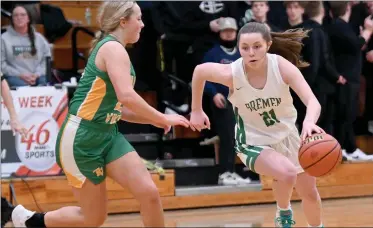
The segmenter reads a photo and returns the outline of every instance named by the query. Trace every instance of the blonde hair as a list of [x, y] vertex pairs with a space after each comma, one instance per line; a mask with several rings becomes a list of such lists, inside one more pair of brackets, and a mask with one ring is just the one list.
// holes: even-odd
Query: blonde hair
[[132, 15], [133, 11], [133, 6], [136, 4], [135, 1], [127, 0], [123, 0], [119, 1], [106, 1], [100, 6], [99, 11], [97, 16], [97, 20], [100, 30], [95, 34], [95, 38], [92, 40], [90, 53], [94, 47], [107, 35], [115, 30], [119, 25], [121, 19], [123, 16], [126, 20]]

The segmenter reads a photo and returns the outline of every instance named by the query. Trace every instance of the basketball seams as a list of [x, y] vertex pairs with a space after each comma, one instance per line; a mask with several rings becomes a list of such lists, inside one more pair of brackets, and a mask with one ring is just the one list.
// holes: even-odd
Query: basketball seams
[[[322, 157], [310, 165], [307, 165], [309, 166], [302, 168], [305, 170], [309, 168], [318, 163], [318, 162], [322, 160], [332, 152], [333, 152], [335, 148], [340, 144], [338, 143], [336, 143], [332, 150], [331, 150]], [[324, 142], [328, 142], [326, 141], [321, 141]], [[316, 145], [316, 144], [317, 143], [313, 144]], [[304, 153], [303, 151], [302, 155]], [[334, 140], [329, 140], [332, 141]]]
[[[327, 171], [327, 172], [320, 176], [324, 176], [324, 175], [329, 173], [330, 172], [336, 167], [339, 162], [340, 159], [342, 155], [342, 153], [339, 153], [339, 155], [335, 163], [332, 167], [332, 168]], [[341, 147], [339, 147], [339, 152], [341, 149]], [[328, 155], [331, 154], [330, 152]]]
[[300, 160], [303, 154], [310, 148], [315, 145], [325, 142], [336, 141], [332, 139], [329, 140], [323, 140], [316, 142], [308, 147], [297, 156], [299, 156], [299, 160]]

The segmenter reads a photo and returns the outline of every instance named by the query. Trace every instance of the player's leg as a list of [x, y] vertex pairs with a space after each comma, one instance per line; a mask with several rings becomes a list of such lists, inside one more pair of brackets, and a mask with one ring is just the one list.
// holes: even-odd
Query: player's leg
[[95, 132], [91, 129], [87, 129], [72, 121], [66, 120], [62, 127], [57, 140], [56, 149], [56, 155], [57, 161], [66, 174], [69, 183], [73, 188], [73, 192], [78, 202], [79, 207], [73, 206], [63, 208], [45, 213], [36, 213], [25, 209], [22, 205], [18, 205], [13, 211], [12, 218], [15, 227], [89, 227], [87, 226], [96, 227], [102, 225], [106, 218], [107, 214], [107, 202], [104, 170], [96, 167], [104, 167], [104, 159], [102, 155], [102, 147], [105, 147], [106, 141], [110, 142], [110, 138], [107, 138], [102, 134]]
[[308, 222], [309, 226], [316, 227], [322, 227], [322, 218], [321, 220], [322, 208], [321, 199], [316, 186], [316, 178], [311, 176], [304, 172], [299, 174], [298, 173], [297, 181], [295, 186], [296, 190], [302, 201], [302, 207], [305, 215]]
[[295, 188], [302, 201], [302, 205], [304, 213], [310, 226], [322, 226], [321, 215], [321, 201], [320, 196], [317, 190], [316, 183], [316, 178], [309, 175], [305, 173], [299, 162], [298, 154], [301, 140], [297, 131], [294, 131], [282, 142], [280, 147], [284, 149], [277, 148], [278, 150], [288, 157], [295, 167], [297, 171], [297, 180], [295, 186]]
[[36, 213], [26, 209], [22, 205], [18, 205], [13, 211], [12, 216], [12, 220], [15, 227], [97, 227], [102, 225], [105, 220], [107, 215], [106, 208], [106, 191], [105, 182], [95, 186], [92, 182], [86, 180], [82, 188], [73, 188], [73, 192], [79, 206], [69, 206], [61, 208], [57, 210], [44, 213]]
[[305, 215], [307, 219], [309, 225], [315, 227], [322, 226], [321, 213], [322, 210], [321, 201], [316, 185], [316, 178], [311, 176], [304, 172], [299, 162], [298, 154], [301, 141], [298, 132], [293, 132], [284, 142], [286, 147], [288, 151], [287, 155], [289, 160], [293, 163], [296, 168], [298, 174], [296, 183], [295, 188], [302, 201], [302, 207]]
[[267, 147], [262, 147], [251, 146], [244, 148], [245, 147], [237, 148], [243, 153], [238, 153], [238, 155], [242, 161], [246, 164], [249, 169], [261, 175], [272, 177], [274, 180], [272, 186], [274, 197], [277, 203], [278, 208], [276, 218], [276, 226], [288, 227], [294, 224], [292, 217], [292, 212], [290, 204], [290, 201], [293, 189], [296, 182], [297, 174], [295, 166], [283, 155], [271, 148]]
[[158, 190], [142, 160], [125, 138], [121, 135], [117, 135], [111, 148], [106, 158], [107, 167], [106, 165], [107, 175], [113, 179], [122, 186], [129, 189], [134, 196], [140, 203], [140, 211], [143, 221], [144, 226], [149, 227], [165, 227], [164, 220], [163, 210]]
[[69, 226], [78, 227], [98, 227], [102, 225], [105, 221], [107, 216], [107, 204], [106, 187], [106, 183], [102, 182], [97, 185], [93, 184], [90, 180], [86, 180], [82, 188], [81, 189], [73, 188], [74, 195], [78, 202], [79, 207], [65, 207], [58, 210], [49, 212], [45, 214], [45, 223], [46, 227], [71, 227]]
[[297, 172], [293, 164], [283, 155], [277, 152], [273, 149], [268, 147], [262, 147], [250, 146], [239, 150], [243, 152], [238, 154], [238, 155], [242, 161], [246, 164], [249, 169], [259, 174], [271, 177], [275, 180], [273, 183], [274, 192], [274, 196], [280, 208], [287, 208], [289, 205], [290, 199], [292, 192], [293, 186], [295, 185]]

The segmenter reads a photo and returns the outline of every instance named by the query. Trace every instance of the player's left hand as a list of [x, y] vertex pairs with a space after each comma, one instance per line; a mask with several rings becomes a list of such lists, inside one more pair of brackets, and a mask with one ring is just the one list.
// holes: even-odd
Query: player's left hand
[[312, 122], [306, 121], [304, 123], [303, 121], [303, 126], [301, 136], [302, 141], [303, 141], [308, 137], [312, 135], [314, 133], [325, 133], [325, 131], [321, 128]]
[[27, 129], [17, 120], [19, 119], [14, 119], [10, 120], [10, 122], [11, 130], [13, 131], [13, 135], [17, 134], [15, 133], [19, 133], [24, 137], [28, 136], [27, 135]]

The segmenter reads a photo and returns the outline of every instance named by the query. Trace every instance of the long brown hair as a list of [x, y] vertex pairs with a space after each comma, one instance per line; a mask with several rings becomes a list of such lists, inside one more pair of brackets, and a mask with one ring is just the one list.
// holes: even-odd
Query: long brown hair
[[12, 10], [11, 19], [11, 25], [14, 29], [14, 10], [19, 7], [23, 8], [26, 12], [27, 15], [29, 19], [29, 21], [27, 25], [27, 31], [28, 35], [31, 45], [31, 55], [34, 56], [36, 55], [37, 51], [35, 43], [35, 32], [33, 27], [32, 26], [32, 19], [31, 14], [24, 6], [20, 5], [16, 5]]
[[102, 4], [99, 10], [97, 18], [98, 24], [100, 27], [100, 31], [96, 33], [95, 37], [91, 43], [91, 48], [90, 53], [94, 47], [107, 35], [115, 30], [119, 25], [121, 18], [123, 17], [127, 19], [132, 15], [133, 11], [133, 7], [135, 3], [134, 1], [126, 0], [122, 0], [120, 1], [107, 1]]
[[301, 60], [302, 41], [308, 34], [309, 30], [297, 29], [288, 30], [284, 32], [270, 32], [269, 28], [266, 24], [262, 23], [255, 22], [251, 22], [244, 25], [240, 30], [238, 34], [238, 38], [237, 43], [239, 44], [240, 37], [242, 34], [253, 33], [260, 33], [263, 37], [266, 42], [273, 41], [268, 52], [279, 55], [283, 57], [292, 63], [296, 66], [300, 68], [309, 66], [309, 64]]

